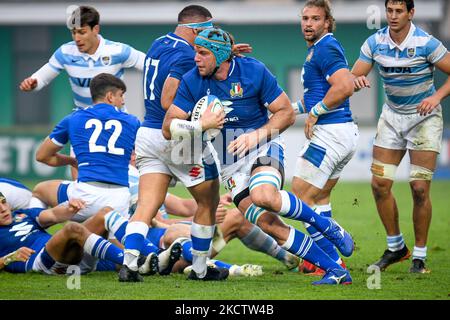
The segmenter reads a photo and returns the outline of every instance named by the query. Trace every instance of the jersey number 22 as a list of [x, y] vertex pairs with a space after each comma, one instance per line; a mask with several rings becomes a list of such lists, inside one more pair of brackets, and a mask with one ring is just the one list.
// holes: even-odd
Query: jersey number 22
[[110, 130], [114, 126], [114, 131], [110, 138], [109, 137], [107, 148], [101, 145], [97, 145], [97, 141], [103, 129], [103, 125], [101, 121], [97, 119], [89, 119], [85, 125], [85, 129], [89, 129], [95, 127], [93, 132], [89, 140], [89, 152], [107, 152], [111, 154], [118, 155], [124, 155], [124, 148], [117, 148], [115, 145], [122, 131], [122, 124], [117, 120], [110, 120], [105, 123], [104, 130]]

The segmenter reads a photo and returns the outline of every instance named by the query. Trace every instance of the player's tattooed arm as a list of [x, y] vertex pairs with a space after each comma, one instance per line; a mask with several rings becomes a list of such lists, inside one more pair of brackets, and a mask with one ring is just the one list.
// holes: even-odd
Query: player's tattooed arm
[[27, 247], [22, 247], [8, 254], [3, 257], [0, 257], [0, 270], [4, 269], [4, 267], [5, 267], [11, 263], [19, 261], [24, 262], [25, 262], [29, 259], [31, 255], [35, 253], [35, 251], [34, 250]]

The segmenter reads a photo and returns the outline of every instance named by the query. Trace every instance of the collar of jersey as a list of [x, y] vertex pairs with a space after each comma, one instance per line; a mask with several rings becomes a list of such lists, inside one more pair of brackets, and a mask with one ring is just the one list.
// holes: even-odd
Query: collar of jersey
[[110, 104], [101, 102], [91, 106], [90, 108], [99, 108], [106, 107], [113, 108], [117, 111], [120, 112], [120, 109]]
[[400, 45], [398, 45], [394, 42], [390, 36], [390, 31], [389, 33], [390, 28], [388, 26], [387, 31], [387, 37], [389, 46], [391, 50], [397, 47], [400, 51], [402, 51], [406, 48], [416, 29], [415, 25], [412, 23], [411, 22], [411, 26], [407, 36], [404, 40]]
[[230, 70], [227, 78], [230, 77], [234, 70], [236, 62], [235, 63], [235, 59], [234, 56], [231, 62]]
[[332, 37], [333, 33], [327, 33], [314, 43], [313, 46], [310, 47], [312, 47], [315, 46], [326, 37], [330, 35], [331, 35]]
[[170, 33], [166, 35], [167, 38], [184, 43], [189, 46], [193, 48], [193, 46], [184, 39], [183, 38], [179, 36], [174, 33]]
[[86, 61], [90, 59], [97, 61], [101, 56], [105, 42], [104, 38], [99, 34], [98, 37], [100, 41], [99, 45], [95, 53], [91, 55], [90, 55], [86, 53], [82, 53], [82, 55], [81, 55]]

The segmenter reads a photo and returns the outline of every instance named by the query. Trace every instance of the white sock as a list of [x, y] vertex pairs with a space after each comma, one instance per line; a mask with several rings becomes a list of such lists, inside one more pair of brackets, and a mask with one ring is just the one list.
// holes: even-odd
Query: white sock
[[197, 275], [197, 277], [202, 278], [206, 275], [207, 269], [206, 263], [207, 259], [210, 255], [211, 246], [215, 228], [215, 225], [201, 225], [193, 222], [191, 226], [192, 252], [193, 256], [192, 267], [194, 271]]
[[427, 247], [418, 247], [414, 246], [413, 255], [413, 259], [415, 259], [426, 260], [427, 252]]

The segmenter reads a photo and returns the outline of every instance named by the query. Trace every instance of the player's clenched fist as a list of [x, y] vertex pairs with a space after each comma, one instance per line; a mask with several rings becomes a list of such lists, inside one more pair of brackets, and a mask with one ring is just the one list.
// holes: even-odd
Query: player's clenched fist
[[22, 81], [19, 87], [21, 91], [30, 91], [35, 89], [37, 85], [37, 79], [36, 79], [29, 77], [31, 78], [27, 78]]

